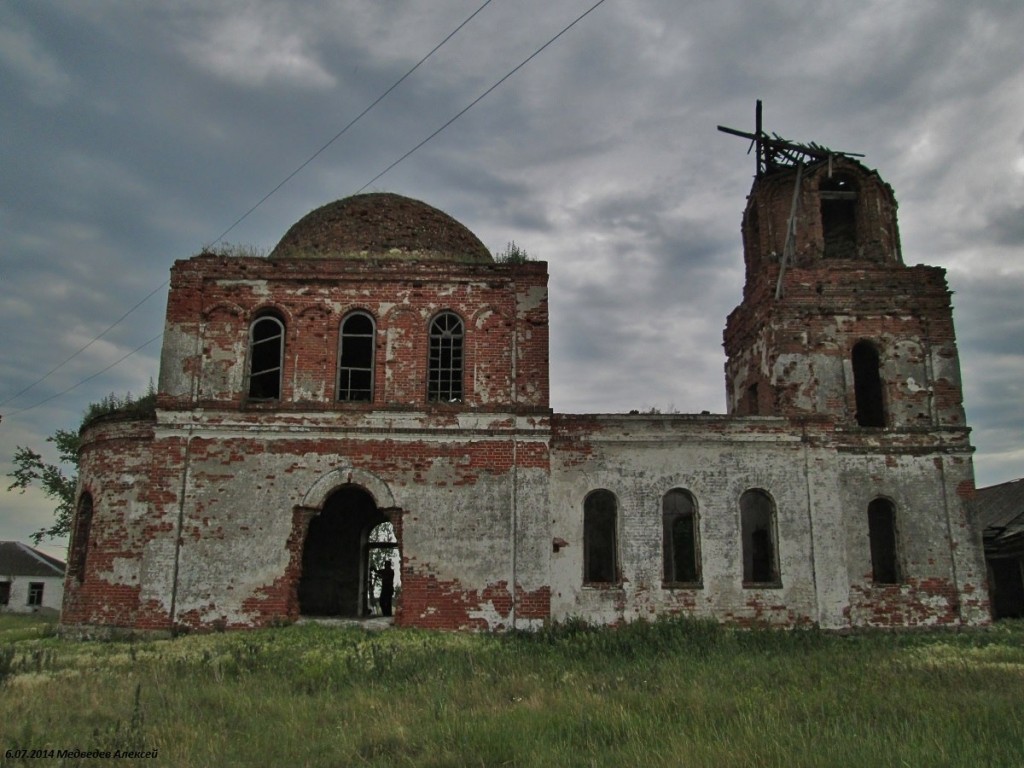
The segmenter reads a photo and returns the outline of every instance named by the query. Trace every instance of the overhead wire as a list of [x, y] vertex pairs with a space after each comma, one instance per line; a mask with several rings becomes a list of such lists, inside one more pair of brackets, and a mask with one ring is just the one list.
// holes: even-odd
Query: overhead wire
[[[168, 281], [167, 279], [134, 305], [99, 334], [41, 377], [13, 395], [0, 402], [0, 407], [26, 393], [101, 339], [110, 331], [119, 324], [154, 295], [168, 285]], [[20, 413], [35, 406], [13, 412]]]
[[[496, 89], [606, 1], [598, 0], [596, 2], [473, 100], [455, 115], [358, 189], [355, 194], [361, 193], [445, 130]], [[486, 0], [482, 5], [362, 112], [239, 218], [215, 240], [214, 244], [220, 241], [267, 200], [346, 132], [416, 70], [493, 0]], [[164, 281], [98, 336], [44, 376], [15, 395], [4, 400], [1, 405], [19, 396], [35, 386], [101, 338], [168, 283]], [[125, 355], [102, 370], [82, 380], [68, 388], [35, 404], [11, 413], [12, 415], [31, 410], [59, 397], [104, 373], [140, 350], [162, 337], [161, 333]]]
[[50, 396], [45, 399], [25, 408], [13, 411], [6, 415], [16, 415], [34, 409], [62, 396], [72, 391], [82, 385], [96, 378], [156, 341], [162, 338], [163, 332], [145, 342], [108, 365], [101, 370], [94, 373], [61, 391]]
[[[494, 0], [486, 0], [480, 6], [369, 105], [307, 159], [237, 219], [213, 241], [211, 245], [219, 243], [243, 221], [357, 123], [412, 74]], [[47, 379], [54, 373], [86, 350], [116, 327], [143, 304], [168, 285], [169, 281], [165, 280], [95, 337], [51, 369], [45, 374], [14, 394], [0, 401], [0, 407], [20, 397]], [[52, 397], [12, 413], [22, 413], [50, 401]]]
[[471, 102], [453, 117], [411, 149], [379, 173], [372, 179], [357, 190], [356, 195], [362, 192], [411, 155], [434, 138], [461, 117], [473, 107], [557, 40], [579, 22], [607, 0], [598, 0], [598, 1], [535, 51]]
[[425, 62], [488, 5], [494, 0], [487, 0], [400, 78], [358, 115], [354, 118], [326, 143], [240, 217], [215, 240], [214, 244], [218, 243], [268, 199], [335, 142], [411, 75]]

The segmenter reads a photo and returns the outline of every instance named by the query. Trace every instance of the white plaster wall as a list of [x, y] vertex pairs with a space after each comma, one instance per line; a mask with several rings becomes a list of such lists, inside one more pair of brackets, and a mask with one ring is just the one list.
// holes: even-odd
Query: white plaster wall
[[[0, 611], [15, 613], [32, 613], [42, 610], [46, 611], [59, 612], [63, 598], [63, 577], [20, 576], [7, 574], [0, 576], [0, 582], [7, 582], [11, 583], [9, 604], [5, 606], [0, 606]], [[41, 606], [34, 606], [28, 605], [30, 583], [43, 583], [43, 597]]]
[[[798, 434], [743, 434], [741, 423], [785, 423], [774, 419], [732, 420], [733, 424], [669, 417], [653, 425], [621, 417], [606, 419], [601, 434], [590, 437], [591, 455], [583, 466], [565, 466], [558, 452], [554, 452], [551, 493], [552, 533], [570, 544], [551, 557], [553, 617], [559, 620], [574, 616], [606, 624], [674, 611], [726, 620], [787, 623], [820, 621], [805, 453]], [[700, 588], [663, 588], [662, 496], [673, 488], [687, 489], [695, 498], [698, 510], [703, 583]], [[781, 581], [780, 588], [744, 588], [739, 503], [742, 492], [758, 487], [771, 494], [777, 509], [777, 544]], [[622, 581], [618, 586], [583, 586], [583, 501], [588, 492], [602, 487], [618, 498], [618, 548]], [[834, 480], [827, 473], [814, 479], [818, 500], [829, 500]], [[824, 597], [835, 602], [838, 593], [831, 578], [822, 588]], [[834, 540], [824, 536], [822, 546], [834, 550]], [[816, 456], [819, 471], [823, 458]]]
[[[186, 487], [175, 611], [179, 617], [196, 611], [202, 620], [244, 624], [253, 620], [244, 604], [284, 575], [292, 554], [286, 546], [293, 531], [293, 512], [325, 476], [336, 476], [339, 467], [374, 473], [392, 497], [376, 501], [383, 506], [393, 505], [402, 512], [402, 552], [411, 567], [425, 570], [440, 580], [458, 582], [462, 590], [483, 590], [503, 581], [511, 586], [514, 577], [525, 591], [547, 585], [547, 551], [550, 547], [546, 469], [534, 468], [508, 473], [469, 466], [460, 448], [478, 439], [511, 443], [511, 437], [487, 428], [495, 422], [529, 427], [529, 421], [504, 414], [462, 415], [447, 429], [425, 429], [423, 414], [366, 414], [358, 430], [329, 426], [335, 415], [283, 416], [289, 423], [267, 424], [245, 424], [245, 416], [225, 414], [225, 420], [194, 430]], [[389, 448], [408, 441], [432, 444], [450, 456], [417, 462], [417, 470], [382, 472], [375, 467]], [[143, 594], [169, 603], [171, 585], [164, 580], [173, 569], [174, 552], [156, 541], [145, 551], [153, 566], [143, 570], [166, 588], [152, 589], [144, 585]], [[325, 441], [341, 439], [358, 446], [377, 441], [376, 455], [334, 453], [323, 448]], [[547, 448], [546, 434], [519, 440]], [[511, 547], [514, 528], [518, 549]]]
[[[851, 591], [851, 623], [855, 625], [871, 622], [871, 610], [858, 606], [857, 592], [869, 595], [883, 589], [873, 584], [867, 517], [868, 504], [875, 498], [883, 497], [891, 500], [895, 507], [898, 553], [902, 584], [899, 589], [906, 602], [907, 623], [935, 624], [943, 611], [954, 611], [965, 624], [985, 623], [988, 619], [986, 581], [981, 535], [958, 492], [966, 482], [973, 488], [973, 475], [969, 454], [870, 454], [840, 453], [840, 501], [847, 554], [847, 576]], [[958, 594], [949, 599], [916, 592], [914, 584], [948, 582]], [[928, 610], [936, 614], [931, 618], [915, 618]]]

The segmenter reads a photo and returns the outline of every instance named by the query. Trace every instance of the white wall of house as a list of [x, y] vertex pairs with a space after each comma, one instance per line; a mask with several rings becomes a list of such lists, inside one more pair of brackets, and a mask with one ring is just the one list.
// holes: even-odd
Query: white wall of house
[[[6, 574], [0, 576], [0, 596], [6, 589], [1, 585], [5, 583], [9, 584], [9, 597], [6, 605], [0, 605], [0, 612], [25, 613], [37, 612], [41, 610], [60, 612], [63, 596], [63, 577], [22, 576]], [[42, 595], [37, 597], [38, 588], [33, 588], [33, 585], [41, 585]]]

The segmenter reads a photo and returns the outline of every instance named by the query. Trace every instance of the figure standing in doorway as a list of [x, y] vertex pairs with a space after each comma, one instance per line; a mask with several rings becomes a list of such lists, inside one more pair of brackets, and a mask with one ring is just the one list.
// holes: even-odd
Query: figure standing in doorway
[[388, 617], [392, 616], [392, 601], [394, 593], [394, 586], [395, 572], [390, 562], [387, 562], [383, 568], [377, 572], [381, 579], [381, 583], [380, 604], [382, 615]]

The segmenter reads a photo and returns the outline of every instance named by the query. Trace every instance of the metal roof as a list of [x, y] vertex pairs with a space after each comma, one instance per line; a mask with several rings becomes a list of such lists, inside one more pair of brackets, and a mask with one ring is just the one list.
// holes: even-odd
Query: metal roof
[[985, 542], [986, 552], [992, 554], [1010, 545], [1012, 538], [1019, 542], [1024, 530], [1024, 478], [993, 486], [977, 489], [972, 505], [981, 525]]
[[65, 572], [65, 564], [61, 561], [20, 542], [8, 541], [1, 541], [0, 546], [0, 578], [11, 576], [63, 577]]

